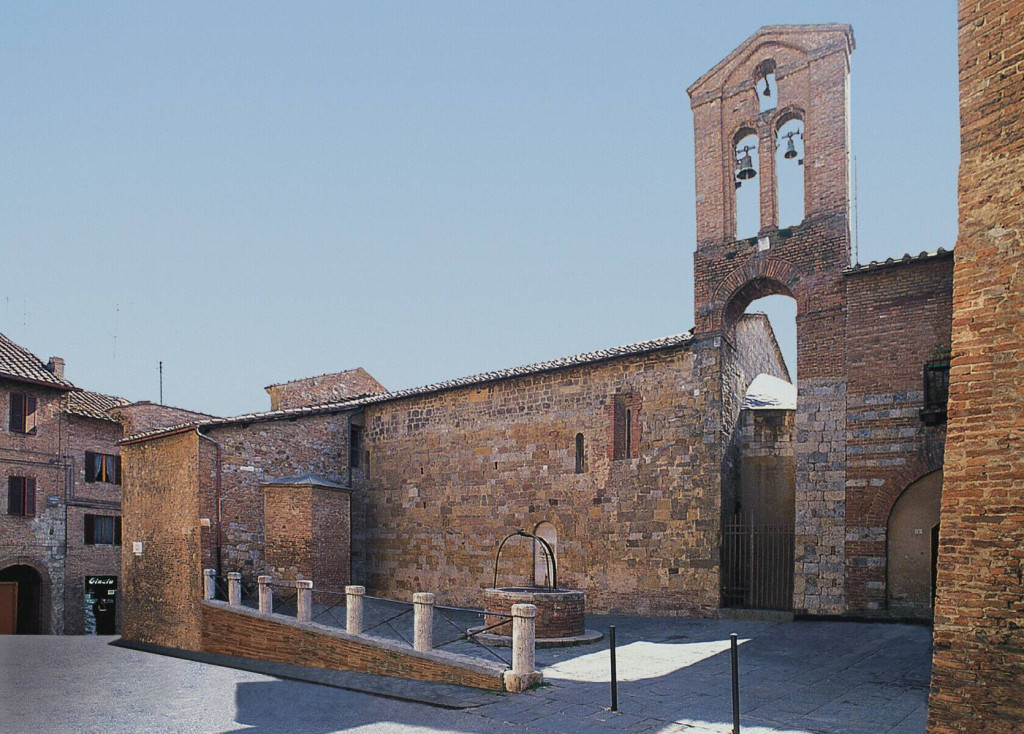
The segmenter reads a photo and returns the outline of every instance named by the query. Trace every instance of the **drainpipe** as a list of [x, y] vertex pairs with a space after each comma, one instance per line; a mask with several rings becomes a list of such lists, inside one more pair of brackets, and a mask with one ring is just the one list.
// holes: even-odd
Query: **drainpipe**
[[202, 433], [197, 426], [196, 431], [199, 437], [212, 443], [215, 447], [216, 465], [215, 490], [216, 518], [215, 550], [216, 568], [218, 577], [222, 577], [222, 451], [220, 443]]

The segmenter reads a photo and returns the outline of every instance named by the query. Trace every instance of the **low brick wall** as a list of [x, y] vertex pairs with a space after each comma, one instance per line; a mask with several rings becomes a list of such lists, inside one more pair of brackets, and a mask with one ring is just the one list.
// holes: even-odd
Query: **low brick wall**
[[505, 666], [444, 651], [418, 652], [385, 640], [365, 635], [355, 636], [331, 627], [297, 621], [287, 617], [262, 613], [245, 607], [230, 606], [224, 602], [205, 600], [201, 604], [203, 652], [292, 664], [462, 685], [487, 690], [502, 691]]

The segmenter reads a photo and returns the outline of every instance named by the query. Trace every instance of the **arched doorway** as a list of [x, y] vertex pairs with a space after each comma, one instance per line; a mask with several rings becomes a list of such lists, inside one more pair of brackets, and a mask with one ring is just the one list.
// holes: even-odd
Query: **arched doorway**
[[3, 616], [0, 629], [7, 633], [22, 634], [39, 634], [44, 632], [41, 601], [42, 597], [42, 577], [36, 569], [26, 565], [13, 565], [0, 570], [0, 612]]
[[893, 505], [887, 524], [887, 600], [889, 610], [902, 615], [924, 617], [931, 616], [934, 594], [934, 575], [942, 482], [942, 471], [938, 470], [926, 475], [907, 486]]

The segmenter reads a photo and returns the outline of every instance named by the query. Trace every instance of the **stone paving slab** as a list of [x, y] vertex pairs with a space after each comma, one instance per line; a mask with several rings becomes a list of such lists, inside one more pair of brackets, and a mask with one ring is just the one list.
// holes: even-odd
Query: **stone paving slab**
[[253, 670], [233, 669], [111, 646], [112, 638], [64, 637], [0, 637], [0, 720], [4, 734], [41, 734], [45, 732], [274, 732], [279, 734], [478, 732], [521, 732], [528, 734], [583, 731], [605, 734], [628, 732], [723, 734], [731, 731], [730, 664], [726, 645], [730, 631], [739, 633], [743, 734], [922, 734], [925, 726], [930, 655], [930, 629], [906, 625], [665, 619], [590, 616], [587, 625], [602, 630], [617, 625], [620, 713], [609, 712], [608, 644], [537, 651], [538, 662], [548, 676], [546, 685], [524, 694], [493, 694], [452, 686], [447, 704], [465, 708], [447, 709], [408, 700], [432, 695], [416, 683], [394, 679], [361, 682], [367, 690], [379, 685], [372, 696], [355, 690], [345, 679], [341, 688], [290, 679], [289, 671], [277, 671], [284, 679]]

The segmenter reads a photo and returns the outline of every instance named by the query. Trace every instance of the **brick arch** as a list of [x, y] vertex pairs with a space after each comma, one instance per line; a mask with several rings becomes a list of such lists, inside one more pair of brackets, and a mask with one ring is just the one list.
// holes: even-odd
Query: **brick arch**
[[770, 127], [776, 137], [780, 129], [784, 125], [793, 120], [799, 120], [804, 123], [806, 114], [804, 109], [795, 105], [786, 105], [788, 106], [776, 109], [771, 117]]
[[890, 514], [897, 500], [910, 485], [927, 475], [943, 469], [943, 463], [930, 456], [927, 460], [919, 458], [890, 474], [886, 479], [886, 484], [882, 487], [882, 491], [875, 494], [870, 505], [868, 521], [877, 523], [876, 527], [886, 526]]
[[749, 303], [763, 296], [781, 294], [792, 296], [797, 302], [798, 313], [807, 310], [807, 295], [802, 287], [803, 275], [800, 270], [787, 261], [773, 258], [752, 258], [728, 274], [719, 285], [711, 299], [712, 321], [711, 329], [719, 329], [730, 324], [738, 316], [737, 311], [741, 314]]
[[766, 38], [746, 52], [742, 57], [732, 61], [734, 67], [723, 81], [722, 88], [727, 89], [743, 84], [748, 78], [753, 80], [753, 74], [757, 65], [763, 60], [769, 58], [776, 62], [776, 70], [784, 65], [776, 57], [781, 50], [784, 59], [792, 54], [806, 58], [809, 54], [809, 49], [791, 41], [784, 41], [777, 38]]
[[39, 595], [39, 634], [48, 634], [52, 632], [52, 582], [48, 570], [35, 559], [24, 556], [7, 556], [0, 558], [0, 571], [4, 570], [13, 566], [26, 566], [37, 572], [40, 578]]

